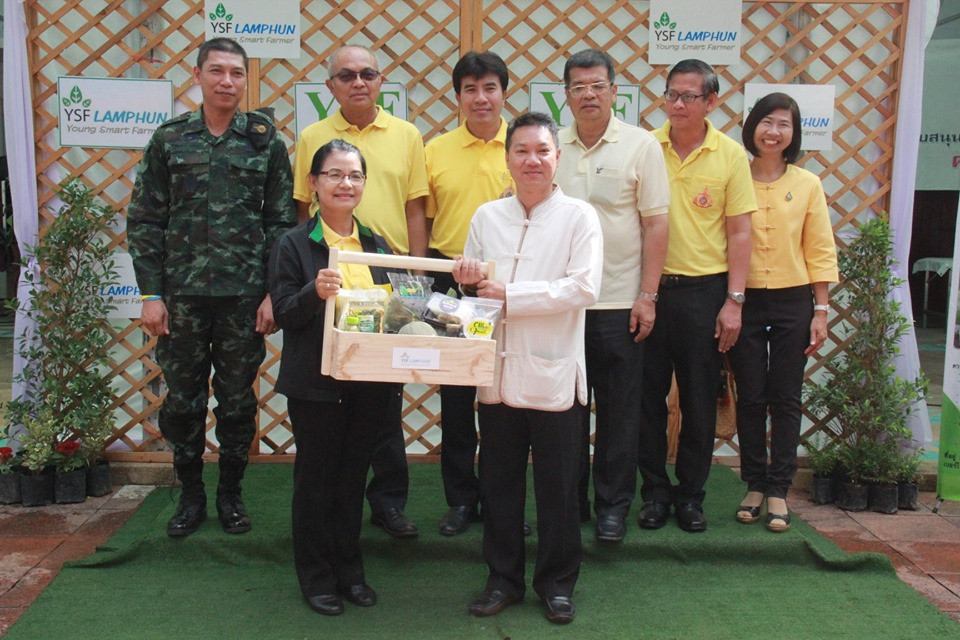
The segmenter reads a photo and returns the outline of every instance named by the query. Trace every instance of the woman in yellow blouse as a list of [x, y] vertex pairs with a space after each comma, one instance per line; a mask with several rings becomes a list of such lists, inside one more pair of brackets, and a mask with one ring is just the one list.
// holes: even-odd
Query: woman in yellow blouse
[[[817, 175], [793, 165], [801, 153], [801, 120], [797, 103], [784, 93], [771, 93], [757, 102], [743, 125], [743, 143], [752, 156], [751, 169], [759, 207], [752, 219], [752, 249], [740, 336], [730, 355], [737, 386], [737, 427], [741, 458], [741, 474], [748, 490], [735, 515], [741, 523], [757, 523], [766, 502], [766, 527], [775, 533], [788, 530], [791, 522], [785, 499], [796, 471], [796, 455], [800, 437], [802, 384], [807, 357], [816, 352], [827, 336], [828, 285], [838, 280], [836, 249], [822, 185]], [[766, 417], [771, 415], [771, 436], [769, 463], [766, 446]]]

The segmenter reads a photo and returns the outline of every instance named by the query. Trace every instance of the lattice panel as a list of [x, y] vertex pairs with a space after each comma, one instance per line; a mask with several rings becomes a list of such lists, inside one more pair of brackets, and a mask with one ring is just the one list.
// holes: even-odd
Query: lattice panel
[[[407, 86], [410, 117], [426, 140], [457, 125], [459, 116], [449, 80], [453, 65], [464, 51], [490, 49], [504, 57], [512, 74], [505, 113], [509, 119], [529, 107], [528, 82], [561, 80], [564, 61], [571, 54], [588, 46], [608, 51], [617, 63], [618, 82], [641, 86], [641, 123], [650, 129], [664, 123], [662, 94], [667, 67], [646, 64], [648, 2], [622, 0], [400, 0], [301, 0], [302, 56], [295, 60], [251, 60], [248, 106], [272, 106], [292, 154], [295, 141], [293, 83], [324, 81], [329, 55], [343, 43], [360, 43], [374, 48], [387, 79]], [[832, 151], [809, 153], [801, 162], [822, 177], [840, 246], [867, 214], [884, 214], [889, 198], [899, 68], [904, 37], [907, 0], [856, 2], [744, 2], [742, 63], [718, 69], [721, 79], [721, 104], [710, 117], [721, 130], [739, 138], [745, 82], [831, 83], [837, 88], [836, 132]], [[57, 128], [56, 84], [58, 75], [168, 79], [174, 82], [177, 112], [196, 108], [199, 94], [191, 79], [197, 48], [203, 39], [203, 0], [28, 0], [41, 228], [59, 207], [52, 190], [63, 177], [79, 174], [108, 204], [125, 211], [134, 180], [139, 151], [60, 148]], [[113, 459], [169, 461], [169, 457], [154, 423], [163, 397], [160, 372], [150, 356], [153, 342], [145, 341], [138, 322], [117, 324], [112, 346], [116, 425], [110, 448]], [[294, 450], [284, 399], [273, 391], [281, 347], [279, 337], [272, 337], [256, 386], [260, 399], [255, 459], [282, 459]], [[404, 393], [404, 430], [410, 454], [435, 459], [439, 450], [439, 399], [435, 388], [408, 386]], [[845, 315], [841, 304], [835, 304], [839, 313], [830, 319], [830, 334], [821, 356], [844, 352], [848, 340], [837, 330]], [[109, 236], [112, 246], [125, 247], [125, 224], [121, 219]], [[216, 452], [213, 413], [208, 414], [208, 449]], [[718, 456], [736, 454], [736, 442], [717, 447]], [[820, 375], [824, 363], [811, 361], [807, 376]], [[815, 420], [806, 427], [804, 438], [821, 428]]]

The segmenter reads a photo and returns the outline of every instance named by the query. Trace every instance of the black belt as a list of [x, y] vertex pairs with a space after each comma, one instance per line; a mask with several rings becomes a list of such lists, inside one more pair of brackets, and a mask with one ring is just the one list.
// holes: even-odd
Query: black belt
[[714, 280], [727, 277], [727, 272], [720, 273], [701, 276], [692, 276], [668, 274], [662, 274], [660, 281], [660, 287], [670, 288], [688, 286], [705, 283]]

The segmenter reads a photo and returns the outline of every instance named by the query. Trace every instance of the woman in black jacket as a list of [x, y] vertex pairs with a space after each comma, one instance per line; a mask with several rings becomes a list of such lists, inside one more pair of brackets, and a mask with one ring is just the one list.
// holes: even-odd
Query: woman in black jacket
[[286, 233], [274, 246], [269, 261], [270, 290], [276, 323], [283, 331], [284, 343], [276, 390], [286, 396], [296, 447], [292, 510], [295, 565], [302, 593], [310, 607], [324, 615], [338, 615], [344, 611], [341, 597], [361, 607], [376, 604], [376, 593], [366, 584], [359, 545], [365, 483], [373, 447], [380, 437], [379, 431], [391, 423], [382, 418], [401, 393], [400, 384], [339, 381], [320, 373], [325, 303], [334, 303], [340, 288], [363, 288], [388, 282], [384, 269], [353, 264], [342, 271], [328, 268], [330, 247], [377, 253], [390, 253], [384, 240], [359, 223], [352, 215], [362, 196], [367, 166], [357, 147], [336, 139], [321, 147], [313, 158], [309, 180], [319, 206], [316, 216]]

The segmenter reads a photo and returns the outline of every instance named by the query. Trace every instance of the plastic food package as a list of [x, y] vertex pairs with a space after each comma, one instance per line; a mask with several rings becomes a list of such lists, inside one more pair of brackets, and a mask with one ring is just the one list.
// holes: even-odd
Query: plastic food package
[[423, 319], [436, 328], [439, 334], [454, 337], [463, 337], [479, 339], [490, 339], [502, 311], [502, 301], [469, 297], [459, 299], [434, 292], [429, 301]]
[[434, 279], [428, 276], [417, 276], [401, 273], [392, 272], [388, 274], [393, 288], [393, 292], [387, 302], [385, 311], [384, 324], [384, 331], [390, 333], [398, 332], [403, 327], [413, 321], [420, 319], [427, 305], [430, 295], [430, 288]]
[[387, 292], [380, 288], [370, 288], [372, 289], [342, 290], [337, 298], [337, 329], [342, 330], [348, 330], [347, 323], [347, 318], [351, 316], [357, 318], [357, 322], [351, 322], [350, 330], [368, 333], [383, 333], [383, 321]]

